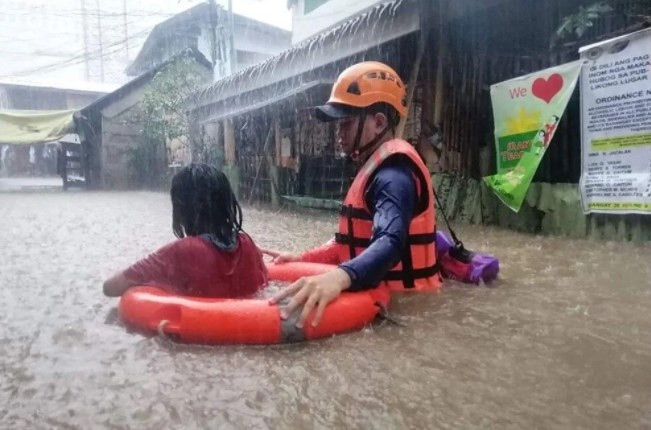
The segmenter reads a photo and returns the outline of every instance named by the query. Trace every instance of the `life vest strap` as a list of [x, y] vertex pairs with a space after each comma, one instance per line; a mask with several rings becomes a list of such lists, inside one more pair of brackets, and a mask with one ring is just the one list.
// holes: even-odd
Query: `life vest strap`
[[[350, 215], [354, 209], [352, 205], [347, 206], [348, 213], [346, 216], [347, 226], [347, 230], [351, 237], [354, 237], [354, 224], [352, 216]], [[355, 245], [352, 240], [348, 244], [349, 250], [349, 254], [351, 259], [356, 257], [356, 252]]]
[[411, 289], [415, 287], [415, 279], [413, 274], [414, 272], [412, 257], [412, 253], [409, 247], [403, 254], [401, 262], [402, 262], [402, 270], [400, 271], [403, 276], [402, 279], [405, 288]]
[[[440, 272], [440, 266], [438, 262], [431, 266], [420, 269], [412, 269], [409, 277], [413, 279], [420, 279], [429, 278], [435, 275]], [[392, 270], [387, 273], [383, 278], [384, 281], [404, 281], [405, 277], [405, 274], [403, 270]], [[413, 283], [412, 286], [407, 288], [413, 288]]]
[[349, 219], [354, 219], [372, 221], [373, 217], [366, 209], [362, 208], [356, 208], [351, 205], [342, 205], [339, 212], [341, 215]]

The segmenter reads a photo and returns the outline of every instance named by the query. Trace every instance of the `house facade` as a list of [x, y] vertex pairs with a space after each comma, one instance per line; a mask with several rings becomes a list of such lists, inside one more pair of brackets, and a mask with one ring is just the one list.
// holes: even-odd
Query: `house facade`
[[[494, 224], [521, 231], [630, 240], [651, 240], [651, 218], [638, 215], [583, 215], [578, 188], [581, 163], [579, 95], [574, 95], [540, 166], [521, 212], [511, 213], [480, 180], [496, 170], [492, 116], [489, 85], [577, 59], [579, 47], [651, 25], [644, 17], [651, 15], [651, 5], [643, 1], [617, 2], [611, 11], [595, 18], [587, 31], [558, 40], [557, 31], [564, 17], [571, 15], [590, 2], [495, 0], [395, 0], [366, 4], [347, 2], [345, 9], [336, 9], [337, 1], [288, 1], [297, 21], [311, 22], [316, 34], [302, 33], [298, 24], [291, 49], [212, 84], [197, 94], [189, 107], [200, 123], [216, 132], [215, 141], [223, 146], [225, 167], [245, 198], [278, 203], [286, 200], [319, 207], [336, 207], [346, 189], [351, 176], [344, 161], [338, 158], [333, 128], [313, 120], [313, 108], [327, 100], [330, 85], [345, 67], [363, 60], [381, 60], [396, 69], [408, 87], [409, 116], [402, 136], [416, 145], [430, 168], [444, 210], [451, 219], [465, 222]], [[322, 27], [308, 20], [322, 14]]]

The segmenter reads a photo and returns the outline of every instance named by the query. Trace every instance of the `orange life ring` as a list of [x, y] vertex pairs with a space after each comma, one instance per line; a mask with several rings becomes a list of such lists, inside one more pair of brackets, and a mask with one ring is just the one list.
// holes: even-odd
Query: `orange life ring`
[[[387, 307], [390, 299], [388, 290], [381, 288], [352, 293], [344, 293], [327, 307], [319, 325], [314, 328], [310, 323], [313, 313], [308, 319], [303, 329], [296, 328], [297, 315], [286, 320], [281, 320], [279, 305], [270, 305], [266, 299], [232, 299], [198, 298], [174, 295], [154, 287], [135, 287], [126, 291], [121, 298], [118, 311], [120, 320], [133, 329], [147, 333], [161, 332], [173, 336], [183, 342], [209, 344], [273, 344], [315, 339], [360, 329], [372, 322], [383, 307]], [[296, 262], [276, 265], [268, 264], [269, 280], [293, 282], [303, 276], [315, 275], [331, 270], [334, 266], [325, 264]]]

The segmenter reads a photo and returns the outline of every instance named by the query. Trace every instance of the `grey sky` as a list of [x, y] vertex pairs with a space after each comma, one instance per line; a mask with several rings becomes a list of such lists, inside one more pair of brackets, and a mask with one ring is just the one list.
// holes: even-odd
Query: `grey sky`
[[[158, 23], [202, 1], [198, 0], [114, 0], [0, 0], [0, 51], [3, 61], [0, 65], [0, 79], [17, 78], [35, 81], [46, 79], [51, 80], [79, 80], [102, 81], [119, 83], [124, 82], [126, 78], [123, 71], [127, 64], [134, 59], [151, 29]], [[233, 0], [233, 8], [236, 13], [286, 29], [291, 29], [291, 12], [286, 8], [287, 0]], [[84, 49], [81, 4], [86, 8], [86, 43], [91, 59], [91, 76], [87, 76], [87, 68], [83, 63]], [[217, 0], [218, 4], [226, 7], [229, 0]], [[103, 33], [100, 40], [98, 29]]]

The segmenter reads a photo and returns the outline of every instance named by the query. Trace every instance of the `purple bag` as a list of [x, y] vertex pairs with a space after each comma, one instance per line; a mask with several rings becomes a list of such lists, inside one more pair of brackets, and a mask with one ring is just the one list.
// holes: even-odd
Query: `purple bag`
[[463, 282], [477, 285], [482, 282], [488, 283], [495, 279], [499, 271], [499, 260], [495, 257], [486, 254], [467, 251], [461, 242], [456, 243], [443, 232], [437, 231], [436, 235], [437, 257], [441, 267], [442, 275], [446, 278], [454, 279]]

